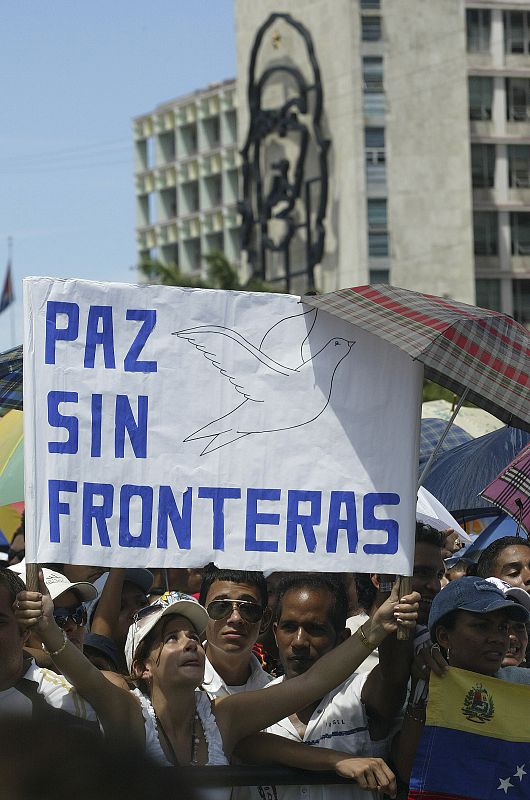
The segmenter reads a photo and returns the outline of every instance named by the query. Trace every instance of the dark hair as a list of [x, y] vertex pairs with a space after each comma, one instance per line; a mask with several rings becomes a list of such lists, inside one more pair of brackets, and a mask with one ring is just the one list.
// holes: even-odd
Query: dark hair
[[437, 630], [441, 625], [449, 630], [453, 630], [455, 626], [458, 616], [463, 609], [453, 609], [446, 614], [437, 621], [435, 628], [430, 632], [433, 637], [436, 644], [437, 642]]
[[329, 619], [337, 634], [342, 632], [346, 626], [346, 622], [348, 611], [348, 599], [344, 584], [342, 581], [331, 575], [326, 575], [311, 573], [299, 573], [283, 578], [278, 587], [278, 600], [276, 608], [276, 620], [281, 618], [283, 599], [287, 592], [298, 589], [307, 589], [327, 592], [331, 595], [332, 601], [329, 611]]
[[4, 586], [8, 591], [12, 605], [15, 601], [18, 593], [26, 590], [26, 585], [19, 575], [7, 568], [7, 569], [0, 570], [0, 586]]
[[377, 592], [377, 588], [372, 582], [370, 574], [362, 573], [356, 573], [354, 577], [356, 585], [358, 602], [361, 608], [368, 614], [370, 613], [376, 598]]
[[530, 547], [530, 542], [526, 539], [514, 536], [505, 536], [491, 543], [481, 554], [478, 560], [476, 568], [476, 574], [484, 579], [490, 577], [495, 576], [495, 564], [501, 552], [508, 547], [520, 545]]
[[210, 564], [205, 567], [200, 590], [199, 602], [204, 606], [208, 592], [214, 582], [219, 581], [226, 581], [239, 584], [247, 584], [256, 587], [258, 590], [263, 608], [267, 607], [268, 596], [266, 580], [262, 572], [227, 569], [219, 569], [212, 564]]
[[427, 524], [417, 521], [415, 531], [415, 540], [416, 544], [421, 543], [427, 543], [442, 549], [445, 541], [445, 536], [443, 532], [438, 530]]

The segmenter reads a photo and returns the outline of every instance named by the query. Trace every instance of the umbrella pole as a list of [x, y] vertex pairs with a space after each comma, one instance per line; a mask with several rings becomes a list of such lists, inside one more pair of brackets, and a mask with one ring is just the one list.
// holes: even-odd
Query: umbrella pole
[[469, 387], [466, 387], [459, 400], [455, 408], [451, 417], [438, 441], [436, 446], [426, 464], [422, 472], [418, 482], [418, 488], [422, 486], [426, 479], [430, 471], [432, 464], [438, 453], [445, 439], [445, 438], [466, 398], [469, 391]]

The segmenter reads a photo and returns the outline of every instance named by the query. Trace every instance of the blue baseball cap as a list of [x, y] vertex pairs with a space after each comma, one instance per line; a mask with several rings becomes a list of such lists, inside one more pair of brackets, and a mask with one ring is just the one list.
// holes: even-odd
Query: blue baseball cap
[[428, 625], [432, 640], [435, 641], [435, 629], [437, 625], [446, 615], [455, 610], [463, 610], [474, 613], [485, 614], [502, 609], [506, 609], [509, 618], [518, 622], [529, 622], [530, 614], [524, 606], [507, 598], [502, 590], [490, 582], [473, 576], [466, 576], [450, 582], [433, 599], [429, 616]]

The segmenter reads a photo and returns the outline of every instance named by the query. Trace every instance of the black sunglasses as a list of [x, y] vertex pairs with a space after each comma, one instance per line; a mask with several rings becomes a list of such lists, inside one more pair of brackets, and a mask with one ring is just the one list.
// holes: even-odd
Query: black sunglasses
[[84, 626], [87, 622], [87, 612], [85, 606], [82, 604], [74, 608], [62, 608], [58, 607], [54, 609], [53, 615], [56, 623], [61, 629], [65, 628], [69, 619], [79, 626]]
[[220, 599], [211, 601], [206, 608], [207, 612], [211, 619], [216, 620], [220, 620], [229, 617], [235, 607], [237, 607], [238, 612], [244, 621], [251, 623], [256, 623], [263, 618], [264, 608], [259, 604], [251, 601], [224, 599]]

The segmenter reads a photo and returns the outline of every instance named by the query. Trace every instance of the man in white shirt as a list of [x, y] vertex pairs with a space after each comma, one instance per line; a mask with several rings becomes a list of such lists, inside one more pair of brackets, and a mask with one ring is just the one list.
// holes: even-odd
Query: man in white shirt
[[[324, 698], [269, 727], [267, 731], [290, 739], [361, 756], [386, 757], [393, 721], [405, 698], [410, 661], [410, 647], [408, 642], [398, 642], [396, 636], [389, 636], [380, 647], [380, 664], [370, 673], [356, 673]], [[277, 621], [274, 626], [279, 653], [286, 674], [273, 682], [287, 680], [304, 672], [322, 656], [334, 648], [351, 634], [346, 627], [347, 599], [343, 585], [324, 575], [297, 575], [282, 581], [277, 613]], [[276, 798], [283, 800], [364, 800], [378, 796], [351, 784], [347, 786], [256, 787], [260, 800]]]
[[18, 592], [25, 590], [25, 585], [19, 576], [9, 570], [1, 570], [0, 575], [0, 717], [14, 716], [18, 718], [33, 717], [43, 714], [60, 716], [65, 725], [86, 726], [98, 731], [95, 712], [77, 693], [65, 678], [48, 669], [37, 667], [32, 659], [27, 657], [23, 649], [28, 634], [21, 631], [13, 613], [13, 606]]
[[267, 606], [267, 586], [263, 573], [214, 568], [213, 564], [205, 570], [199, 599], [208, 612], [210, 619], [205, 632], [206, 642], [206, 652], [205, 675], [202, 687], [212, 699], [239, 692], [261, 688], [270, 682], [271, 676], [263, 670], [259, 661], [252, 651], [258, 637], [269, 624], [270, 616]]

